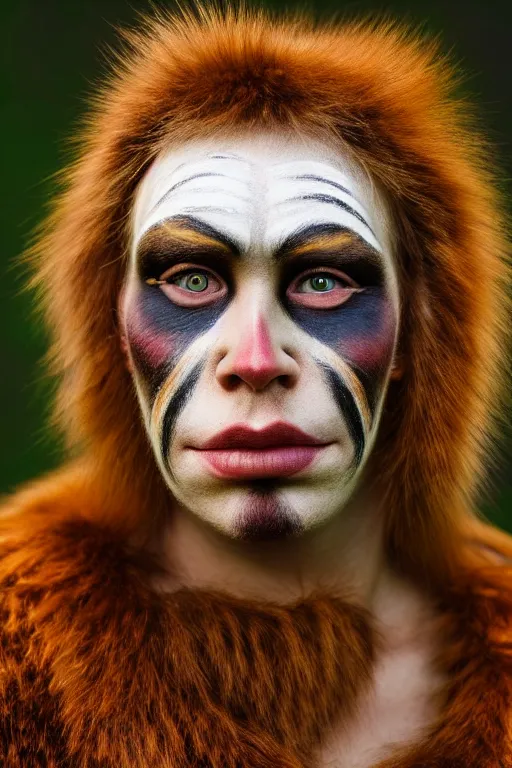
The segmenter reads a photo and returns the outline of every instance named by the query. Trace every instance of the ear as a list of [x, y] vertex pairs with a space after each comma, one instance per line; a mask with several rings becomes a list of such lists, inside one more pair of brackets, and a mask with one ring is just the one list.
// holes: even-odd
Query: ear
[[125, 366], [131, 375], [133, 372], [133, 365], [130, 353], [129, 345], [125, 330], [124, 315], [125, 286], [124, 284], [120, 291], [117, 303], [117, 313], [120, 344], [125, 361]]

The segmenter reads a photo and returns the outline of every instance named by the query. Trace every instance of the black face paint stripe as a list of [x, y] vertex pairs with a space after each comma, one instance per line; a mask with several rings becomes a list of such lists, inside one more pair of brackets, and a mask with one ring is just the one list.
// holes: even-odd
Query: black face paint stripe
[[176, 183], [167, 190], [166, 192], [158, 201], [153, 207], [150, 212], [151, 213], [160, 205], [177, 189], [191, 181], [199, 178], [212, 177], [216, 177], [225, 176], [225, 174], [218, 173], [212, 172], [201, 172], [193, 175]]
[[331, 186], [339, 190], [349, 196], [354, 200], [356, 199], [349, 190], [344, 187], [340, 184], [336, 182], [329, 180], [317, 175], [313, 174], [303, 174], [293, 177], [293, 178], [297, 180], [308, 180], [317, 181]]
[[319, 202], [323, 202], [328, 204], [332, 204], [342, 209], [353, 216], [367, 227], [375, 238], [375, 234], [363, 216], [349, 205], [335, 196], [319, 193], [314, 194], [308, 194], [292, 198], [298, 200], [309, 200]]
[[160, 446], [161, 448], [162, 458], [166, 461], [168, 450], [176, 422], [181, 412], [189, 400], [198, 381], [205, 364], [204, 359], [194, 366], [190, 372], [184, 379], [168, 402], [162, 426], [161, 441]]
[[317, 360], [318, 365], [323, 369], [328, 384], [341, 411], [346, 420], [350, 436], [354, 444], [355, 451], [354, 462], [356, 466], [359, 465], [364, 453], [365, 445], [365, 434], [363, 422], [359, 410], [352, 394], [340, 376], [331, 366], [324, 362]]
[[[286, 312], [295, 323], [309, 335], [331, 348], [351, 369], [357, 377], [365, 392], [370, 411], [373, 415], [378, 402], [384, 380], [388, 370], [389, 358], [387, 354], [376, 363], [370, 364], [361, 359], [361, 365], [357, 365], [352, 356], [353, 351], [352, 347], [355, 340], [371, 352], [372, 345], [383, 339], [381, 332], [383, 316], [387, 309], [389, 301], [384, 289], [379, 286], [370, 286], [361, 293], [354, 295], [344, 304], [336, 308], [320, 311], [295, 304], [284, 297], [283, 306]], [[392, 355], [393, 338], [389, 338], [389, 355]]]

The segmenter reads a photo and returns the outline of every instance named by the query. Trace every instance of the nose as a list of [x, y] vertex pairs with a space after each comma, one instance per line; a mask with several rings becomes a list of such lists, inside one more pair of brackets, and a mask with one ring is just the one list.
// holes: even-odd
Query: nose
[[227, 346], [226, 352], [217, 365], [216, 375], [219, 382], [225, 389], [232, 390], [243, 382], [254, 391], [261, 391], [274, 381], [289, 389], [295, 384], [299, 373], [299, 366], [293, 355], [280, 343], [273, 340], [267, 320], [259, 312], [241, 327], [236, 329], [236, 334], [232, 343]]

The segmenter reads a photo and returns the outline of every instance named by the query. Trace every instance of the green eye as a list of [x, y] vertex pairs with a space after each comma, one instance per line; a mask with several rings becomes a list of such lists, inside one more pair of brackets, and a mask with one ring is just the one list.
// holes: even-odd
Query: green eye
[[201, 272], [191, 272], [181, 276], [176, 280], [176, 284], [180, 287], [195, 292], [204, 292], [208, 287], [209, 282], [207, 275]]
[[336, 282], [333, 278], [327, 275], [318, 274], [313, 276], [309, 278], [305, 281], [305, 285], [309, 284], [313, 292], [324, 292], [332, 290], [335, 288]]

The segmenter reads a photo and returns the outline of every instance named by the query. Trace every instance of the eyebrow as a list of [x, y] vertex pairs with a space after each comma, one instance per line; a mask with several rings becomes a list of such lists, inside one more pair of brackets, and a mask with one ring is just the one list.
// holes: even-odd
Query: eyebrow
[[184, 185], [190, 181], [200, 178], [211, 177], [218, 177], [225, 176], [225, 174], [213, 172], [200, 172], [193, 175], [177, 182], [168, 189], [164, 194], [151, 209], [150, 214], [160, 205], [177, 189]]
[[211, 159], [230, 159], [239, 160], [243, 161], [243, 157], [242, 159], [239, 155], [233, 154], [212, 154], [207, 156]]
[[169, 266], [169, 262], [177, 258], [182, 259], [188, 256], [197, 256], [198, 252], [204, 254], [208, 253], [219, 256], [239, 258], [241, 253], [239, 246], [228, 236], [214, 227], [192, 216], [177, 216], [159, 222], [148, 229], [139, 242], [136, 249], [136, 256], [140, 266], [141, 272], [150, 274], [155, 268], [160, 267], [164, 268]]
[[273, 256], [277, 262], [292, 257], [303, 256], [314, 253], [327, 253], [345, 250], [348, 254], [352, 254], [354, 259], [363, 257], [377, 266], [382, 266], [382, 256], [377, 250], [351, 229], [332, 223], [330, 224], [313, 224], [300, 228], [291, 234], [279, 247]]
[[298, 180], [309, 180], [321, 182], [331, 186], [339, 190], [345, 194], [351, 197], [358, 202], [354, 195], [344, 186], [336, 182], [315, 174], [300, 174], [291, 178]]
[[321, 193], [312, 193], [290, 198], [293, 200], [304, 200], [320, 202], [334, 205], [350, 214], [366, 226], [373, 236], [376, 237], [374, 232], [364, 217], [357, 211], [339, 198], [332, 195]]

